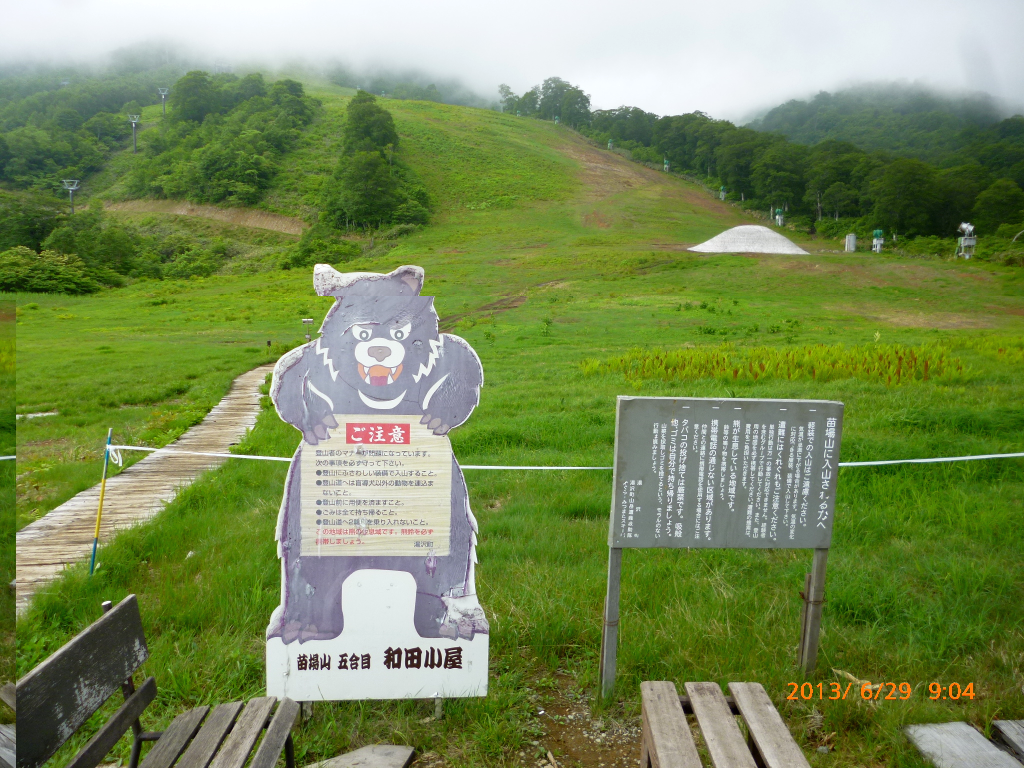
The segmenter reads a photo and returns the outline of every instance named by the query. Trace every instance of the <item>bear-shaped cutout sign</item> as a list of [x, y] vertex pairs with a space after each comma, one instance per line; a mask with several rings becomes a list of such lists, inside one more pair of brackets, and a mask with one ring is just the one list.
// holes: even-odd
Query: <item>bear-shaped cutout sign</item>
[[486, 695], [489, 627], [476, 595], [474, 573], [477, 524], [470, 509], [466, 485], [446, 433], [465, 422], [478, 403], [484, 374], [478, 356], [464, 339], [440, 332], [432, 297], [420, 296], [425, 272], [418, 266], [402, 266], [388, 274], [342, 273], [320, 263], [313, 269], [316, 294], [335, 298], [316, 339], [285, 354], [275, 366], [270, 395], [280, 417], [303, 433], [288, 473], [276, 530], [282, 570], [282, 599], [267, 628], [267, 693], [299, 701], [472, 696]]

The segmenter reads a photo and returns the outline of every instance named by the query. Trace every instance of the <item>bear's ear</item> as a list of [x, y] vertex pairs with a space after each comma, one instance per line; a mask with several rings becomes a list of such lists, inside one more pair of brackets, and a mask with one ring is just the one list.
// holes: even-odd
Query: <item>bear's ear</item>
[[405, 286], [400, 295], [406, 295], [407, 290], [412, 292], [412, 295], [419, 295], [422, 289], [425, 277], [425, 272], [421, 267], [409, 265], [402, 265], [395, 270], [388, 276], [401, 282]]
[[314, 268], [314, 289], [318, 295], [339, 297], [346, 296], [412, 296], [419, 295], [424, 279], [424, 270], [418, 266], [404, 265], [387, 274], [359, 272], [340, 273], [328, 264], [317, 264]]

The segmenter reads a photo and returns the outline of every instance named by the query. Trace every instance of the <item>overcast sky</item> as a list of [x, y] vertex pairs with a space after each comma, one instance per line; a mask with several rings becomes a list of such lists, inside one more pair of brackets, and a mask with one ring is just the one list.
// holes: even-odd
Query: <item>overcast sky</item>
[[822, 0], [818, 2], [727, 0], [640, 0], [636, 2], [537, 0], [497, 3], [475, 0], [375, 0], [360, 3], [339, 0], [0, 0], [0, 61], [69, 57], [84, 59], [150, 40], [167, 40], [224, 61], [274, 63], [300, 59], [315, 63], [342, 59], [358, 66], [419, 67], [441, 78], [454, 76], [489, 98], [503, 81], [520, 93], [553, 74], [579, 85], [591, 95], [595, 109], [632, 104], [665, 115], [697, 110], [735, 120], [785, 100], [862, 82], [902, 80], [957, 90], [984, 90], [1019, 108], [1024, 102], [1024, 0]]

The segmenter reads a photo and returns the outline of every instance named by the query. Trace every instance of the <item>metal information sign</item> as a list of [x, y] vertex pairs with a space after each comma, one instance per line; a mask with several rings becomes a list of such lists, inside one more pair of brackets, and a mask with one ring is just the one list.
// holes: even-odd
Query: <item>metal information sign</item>
[[613, 490], [609, 537], [610, 556], [601, 655], [601, 690], [606, 698], [612, 693], [615, 674], [622, 548], [805, 548], [814, 550], [813, 568], [806, 581], [798, 662], [805, 673], [815, 668], [827, 556], [832, 534], [844, 404], [832, 401], [798, 400], [618, 397]]
[[843, 404], [830, 401], [619, 397], [618, 404], [613, 500], [609, 544], [612, 548], [828, 548], [831, 539]]

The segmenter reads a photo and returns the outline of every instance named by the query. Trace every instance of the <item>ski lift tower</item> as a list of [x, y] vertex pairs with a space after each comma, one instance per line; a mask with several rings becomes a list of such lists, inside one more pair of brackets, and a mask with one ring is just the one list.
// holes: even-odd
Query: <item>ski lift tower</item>
[[957, 230], [962, 234], [957, 239], [957, 249], [955, 257], [962, 257], [969, 260], [974, 254], [976, 243], [975, 228], [971, 223], [963, 222]]
[[881, 229], [875, 229], [873, 232], [872, 247], [872, 251], [876, 253], [881, 253], [884, 242], [884, 231]]
[[163, 87], [159, 87], [158, 92], [161, 97], [162, 103], [162, 112], [165, 117], [166, 114], [166, 99], [169, 92], [169, 88]]
[[141, 116], [136, 114], [136, 115], [129, 114], [128, 117], [132, 125], [133, 137], [133, 153], [137, 153], [137, 139], [136, 130]]
[[314, 321], [310, 318], [301, 319], [305, 329], [305, 338], [307, 343], [311, 341], [311, 327]]
[[71, 214], [74, 215], [74, 193], [79, 187], [80, 181], [75, 179], [63, 179], [62, 183], [65, 189], [69, 191], [70, 205]]

